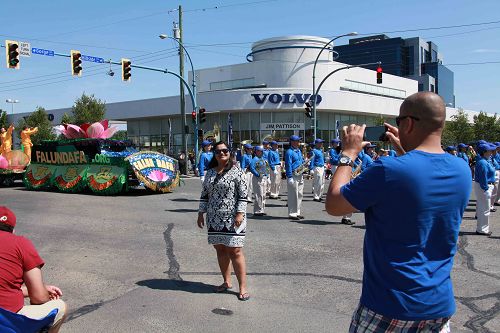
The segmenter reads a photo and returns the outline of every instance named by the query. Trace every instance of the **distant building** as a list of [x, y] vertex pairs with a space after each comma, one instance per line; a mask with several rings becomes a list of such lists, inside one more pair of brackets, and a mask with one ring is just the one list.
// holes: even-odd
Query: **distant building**
[[[440, 95], [448, 106], [455, 107], [454, 84], [454, 73], [442, 64], [443, 59], [441, 54], [438, 51], [438, 46], [432, 42], [428, 42], [418, 37], [404, 39], [400, 37], [391, 38], [383, 34], [358, 38], [350, 39], [349, 44], [336, 46], [334, 50], [339, 53], [338, 62], [356, 65], [381, 61], [384, 73], [390, 74], [412, 79], [418, 81], [418, 91], [431, 91]], [[370, 69], [376, 69], [376, 65], [369, 66], [360, 66]]]

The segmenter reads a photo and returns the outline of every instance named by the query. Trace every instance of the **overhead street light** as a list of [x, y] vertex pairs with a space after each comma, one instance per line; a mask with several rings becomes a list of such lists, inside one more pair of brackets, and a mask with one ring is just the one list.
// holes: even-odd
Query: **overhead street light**
[[14, 110], [14, 105], [15, 103], [19, 103], [20, 101], [16, 99], [6, 99], [6, 102], [11, 104], [11, 112], [13, 116]]
[[315, 76], [316, 66], [322, 52], [331, 44], [332, 44], [332, 51], [333, 49], [333, 45], [332, 43], [336, 40], [340, 38], [350, 36], [355, 36], [359, 34], [356, 32], [351, 32], [349, 33], [337, 36], [328, 41], [319, 52], [315, 60], [313, 67], [313, 73], [312, 77], [313, 85], [312, 97], [311, 95], [312, 100], [311, 101], [313, 109], [313, 127], [314, 131], [313, 135], [314, 139], [316, 139], [317, 133], [317, 128], [316, 124], [317, 120], [316, 105], [316, 97], [317, 91], [316, 93]]

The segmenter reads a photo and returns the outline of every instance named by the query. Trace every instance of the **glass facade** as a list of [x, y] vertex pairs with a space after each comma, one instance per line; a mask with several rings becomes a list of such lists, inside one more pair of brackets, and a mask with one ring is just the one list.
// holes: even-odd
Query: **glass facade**
[[[288, 143], [288, 138], [294, 134], [303, 137], [305, 142], [313, 142], [313, 136], [312, 121], [303, 112], [280, 110], [275, 112], [245, 112], [240, 111], [232, 113], [234, 147], [238, 147], [241, 141], [251, 139], [254, 144], [260, 143], [265, 138], [271, 137], [278, 142]], [[172, 124], [169, 136], [168, 118], [156, 118], [135, 120], [127, 122], [128, 137], [138, 148], [168, 153], [169, 141], [171, 152], [176, 153], [182, 150], [181, 117], [175, 116], [170, 118]], [[374, 126], [378, 120], [377, 116], [353, 114], [346, 114], [318, 111], [317, 132], [318, 136], [328, 142], [336, 137], [336, 122], [339, 121], [339, 127], [353, 123], [364, 123], [368, 126]], [[221, 140], [227, 140], [227, 113], [207, 113], [207, 121], [200, 126], [205, 136], [208, 131], [213, 131], [216, 124], [219, 128]], [[291, 123], [304, 124], [303, 130], [278, 130], [272, 131], [260, 130], [260, 123]], [[195, 138], [202, 141], [202, 137], [195, 136], [193, 124], [189, 122], [190, 132], [187, 138], [188, 150], [194, 150]]]
[[445, 66], [438, 62], [432, 62], [430, 63], [426, 63], [422, 65], [423, 74], [427, 74], [435, 78], [436, 84], [434, 88], [435, 92], [441, 96], [447, 105], [455, 107], [454, 84], [454, 73]]

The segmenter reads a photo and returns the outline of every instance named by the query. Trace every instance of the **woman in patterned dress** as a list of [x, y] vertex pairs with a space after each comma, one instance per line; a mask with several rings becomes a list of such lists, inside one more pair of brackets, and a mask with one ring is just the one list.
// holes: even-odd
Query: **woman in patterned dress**
[[224, 292], [232, 288], [230, 263], [232, 263], [239, 285], [239, 300], [245, 301], [250, 298], [246, 283], [246, 265], [242, 248], [244, 244], [246, 227], [247, 185], [243, 171], [233, 161], [230, 156], [230, 151], [225, 143], [221, 141], [214, 145], [214, 157], [211, 161], [204, 179], [200, 202], [197, 225], [202, 229], [205, 223], [204, 216], [205, 212], [207, 216], [208, 243], [213, 245], [216, 251], [219, 265], [224, 281], [215, 291]]

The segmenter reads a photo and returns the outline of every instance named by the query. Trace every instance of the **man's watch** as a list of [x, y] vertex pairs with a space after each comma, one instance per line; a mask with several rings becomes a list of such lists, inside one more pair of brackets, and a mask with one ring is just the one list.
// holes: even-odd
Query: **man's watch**
[[352, 159], [348, 156], [347, 155], [341, 154], [339, 158], [339, 161], [338, 166], [349, 166], [353, 167], [354, 165], [354, 163]]

